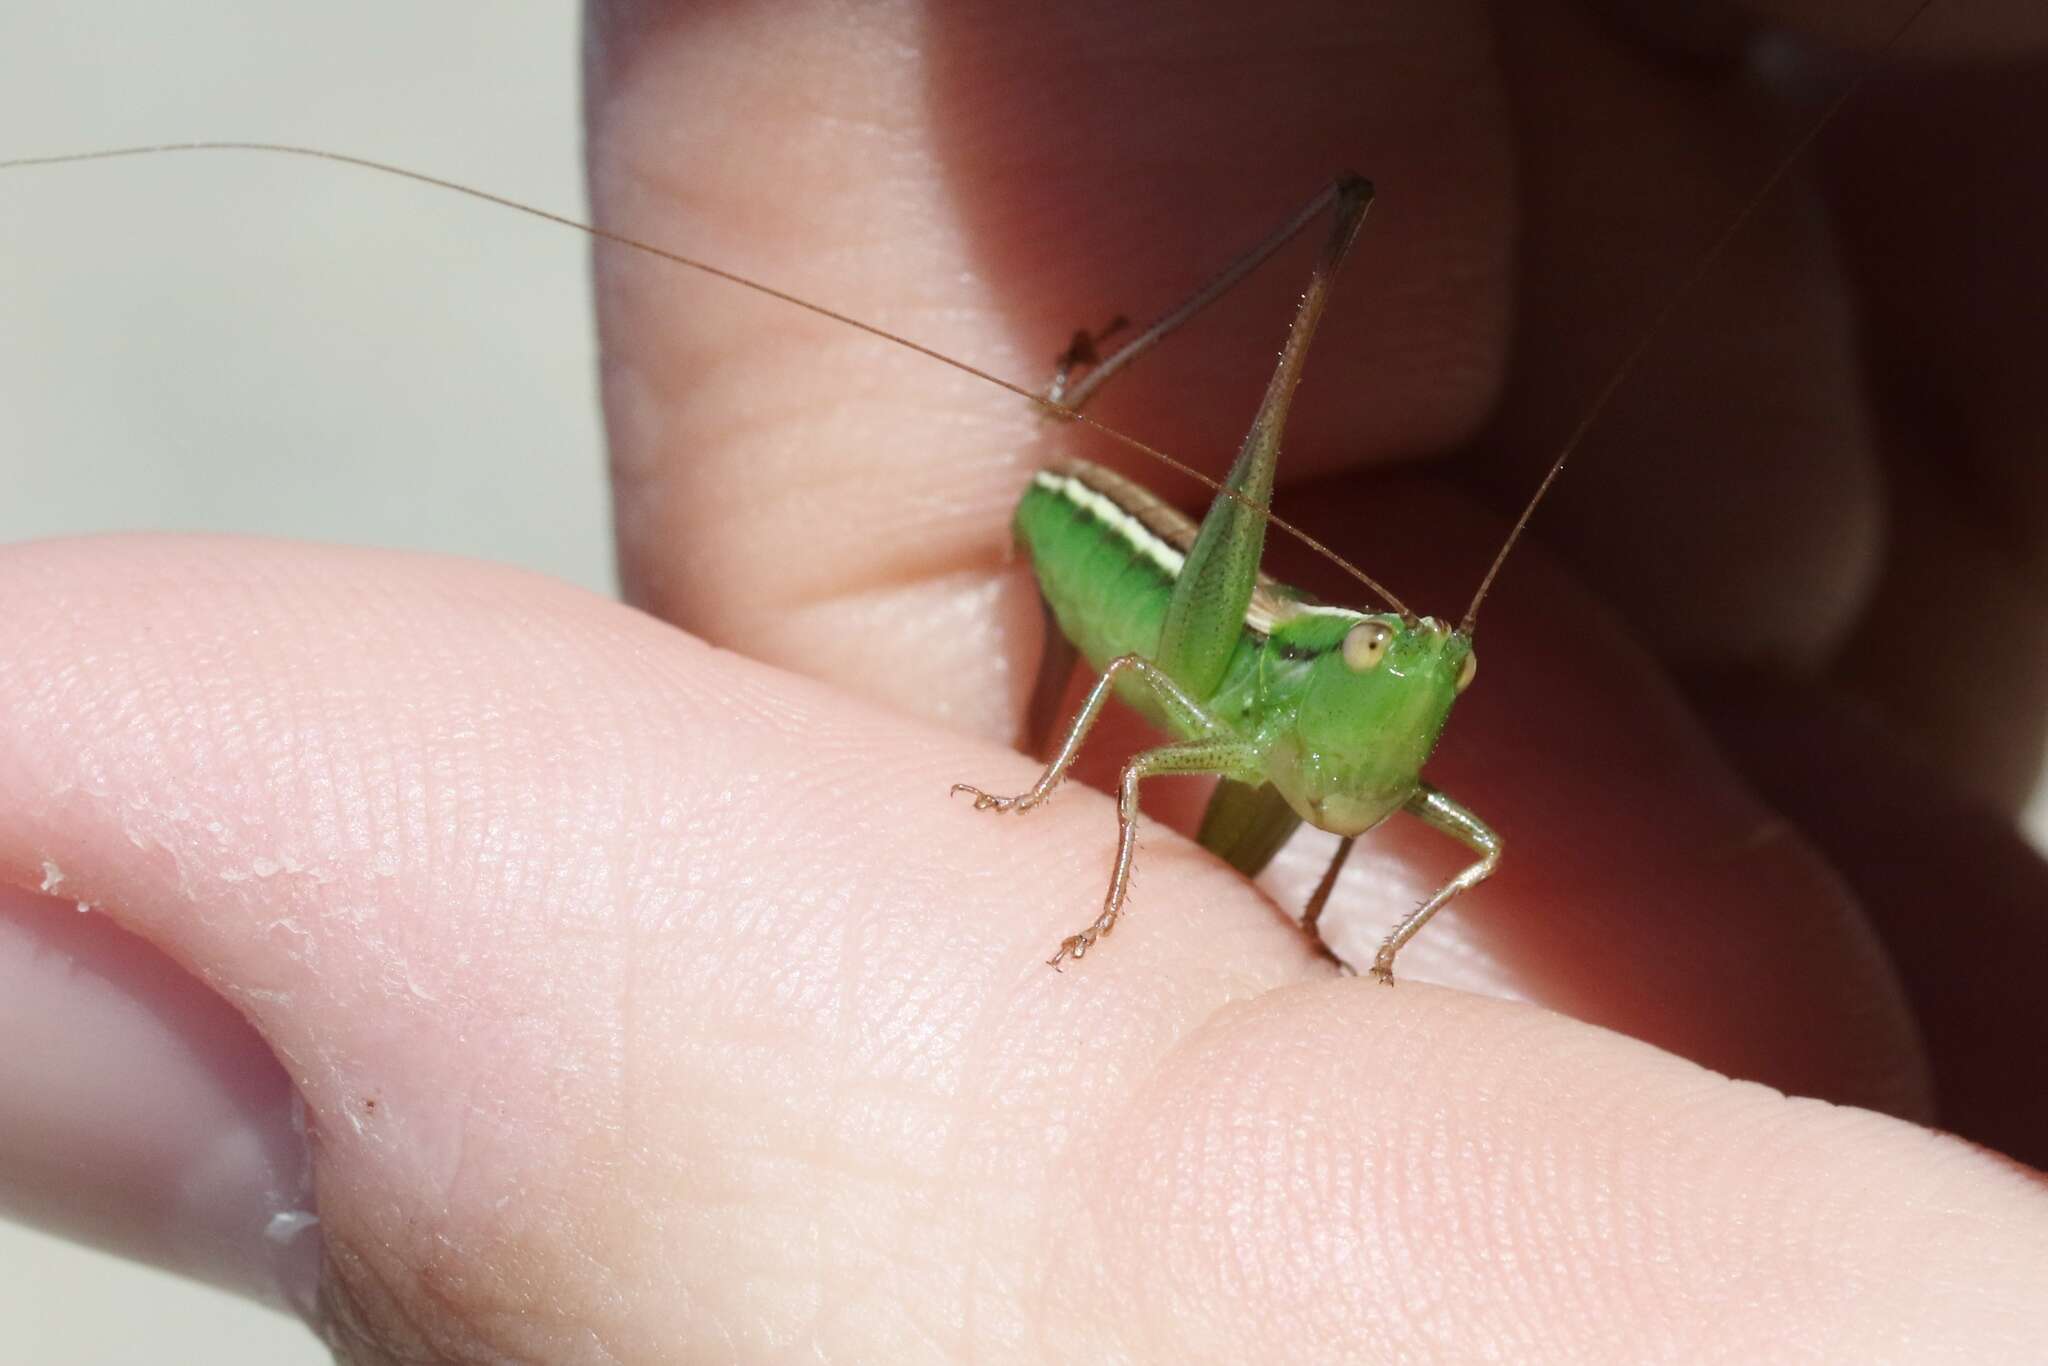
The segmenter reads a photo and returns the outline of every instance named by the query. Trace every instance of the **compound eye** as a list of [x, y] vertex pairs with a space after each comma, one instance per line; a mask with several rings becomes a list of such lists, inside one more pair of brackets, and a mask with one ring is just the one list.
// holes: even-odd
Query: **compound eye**
[[1393, 636], [1392, 630], [1382, 623], [1364, 622], [1352, 628], [1343, 639], [1342, 652], [1347, 666], [1355, 672], [1365, 672], [1377, 667], [1385, 655], [1387, 647]]
[[1476, 675], [1477, 664], [1475, 652], [1467, 654], [1455, 684], [1455, 692], [1461, 694], [1471, 683]]

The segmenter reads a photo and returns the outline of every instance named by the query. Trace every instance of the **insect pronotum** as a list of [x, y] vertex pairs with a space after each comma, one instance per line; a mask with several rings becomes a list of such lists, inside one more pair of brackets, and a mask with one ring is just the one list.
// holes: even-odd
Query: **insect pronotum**
[[[1103, 535], [1152, 563], [1179, 554], [1158, 585], [1160, 621], [1132, 636], [1104, 626], [1121, 607], [1094, 602], [1072, 587], [1053, 593], [1052, 613], [1107, 673], [1040, 784], [1015, 798], [975, 793], [978, 806], [1023, 810], [1047, 795], [1064, 772], [1113, 681], [1123, 694], [1182, 735], [1179, 744], [1148, 752], [1125, 771], [1116, 871], [1100, 918], [1062, 944], [1052, 961], [1081, 954], [1113, 924], [1123, 902], [1134, 846], [1136, 781], [1152, 773], [1206, 771], [1226, 777], [1203, 833], [1204, 843], [1253, 872], [1304, 815], [1343, 837], [1339, 852], [1309, 905], [1306, 921], [1313, 928], [1353, 837], [1402, 809], [1469, 845], [1479, 857], [1390, 933], [1372, 967], [1388, 981], [1396, 952], [1440, 905], [1493, 871], [1501, 841], [1468, 810], [1420, 782], [1418, 773], [1455, 696], [1472, 677], [1470, 630], [1484, 584], [1459, 627], [1419, 616], [1379, 589], [1391, 611], [1368, 614], [1315, 607], [1256, 580], [1280, 419], [1338, 258], [1348, 249], [1367, 200], [1359, 186], [1344, 183], [1337, 192], [1337, 227], [1321, 264], [1262, 421], [1210, 515], [1218, 530], [1197, 540], [1162, 506], [1117, 478], [1080, 466], [1039, 476], [1019, 518], [1045, 526], [1033, 546], [1042, 577], [1067, 578], [1063, 568], [1088, 554], [1059, 548], [1060, 539], [1076, 535], [1073, 513], [1092, 518], [1096, 543]], [[1261, 673], [1261, 657], [1295, 670], [1297, 690], [1282, 699], [1231, 680], [1234, 670]], [[1321, 695], [1343, 682], [1381, 690], [1398, 680], [1404, 689], [1366, 701], [1328, 702]], [[1295, 722], [1326, 712], [1339, 717], [1338, 732], [1304, 733]], [[1220, 586], [1182, 592], [1173, 586], [1215, 576]], [[1527, 506], [1531, 509], [1564, 463], [1561, 455]], [[1069, 357], [1077, 370], [1088, 362], [1087, 348], [1078, 344]], [[1626, 374], [1634, 355], [1616, 367], [1608, 395]], [[1233, 707], [1237, 725], [1225, 727], [1218, 708]], [[1607, 396], [1603, 393], [1581, 425], [1581, 434]], [[1658, 329], [1651, 323], [1636, 353]], [[1289, 726], [1267, 724], [1285, 712]]]

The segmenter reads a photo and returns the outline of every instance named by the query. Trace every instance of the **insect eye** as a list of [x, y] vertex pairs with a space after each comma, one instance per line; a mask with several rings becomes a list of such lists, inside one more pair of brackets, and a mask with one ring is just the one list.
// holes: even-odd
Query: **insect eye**
[[1353, 627], [1344, 638], [1342, 649], [1345, 664], [1355, 672], [1364, 672], [1377, 667], [1384, 655], [1393, 633], [1386, 625], [1374, 622], [1366, 622]]
[[1455, 692], [1462, 693], [1471, 683], [1476, 675], [1477, 664], [1475, 652], [1467, 654], [1461, 668], [1455, 684]]

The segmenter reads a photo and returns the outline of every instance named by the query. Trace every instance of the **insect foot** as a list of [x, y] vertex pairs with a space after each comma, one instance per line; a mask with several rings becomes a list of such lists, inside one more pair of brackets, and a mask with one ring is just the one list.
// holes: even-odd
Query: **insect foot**
[[1370, 974], [1379, 984], [1390, 987], [1394, 985], [1394, 978], [1392, 970], [1394, 955], [1388, 948], [1382, 948], [1370, 969]]
[[1025, 811], [1036, 805], [1036, 801], [1030, 792], [1007, 797], [991, 794], [967, 784], [959, 783], [952, 786], [948, 795], [969, 794], [974, 798], [974, 809], [978, 811]]
[[1102, 927], [1092, 925], [1090, 928], [1065, 939], [1052, 957], [1046, 960], [1048, 965], [1058, 971], [1063, 960], [1069, 957], [1079, 961], [1102, 933]]

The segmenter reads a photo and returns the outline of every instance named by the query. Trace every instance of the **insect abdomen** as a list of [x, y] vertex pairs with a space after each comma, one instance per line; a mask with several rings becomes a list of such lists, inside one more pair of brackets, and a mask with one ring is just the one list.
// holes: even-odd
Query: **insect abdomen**
[[1039, 473], [1018, 505], [1013, 524], [1018, 542], [1030, 558], [1039, 586], [1062, 632], [1096, 669], [1124, 653], [1154, 654], [1191, 525], [1187, 518], [1135, 484], [1088, 462], [1068, 460]]

